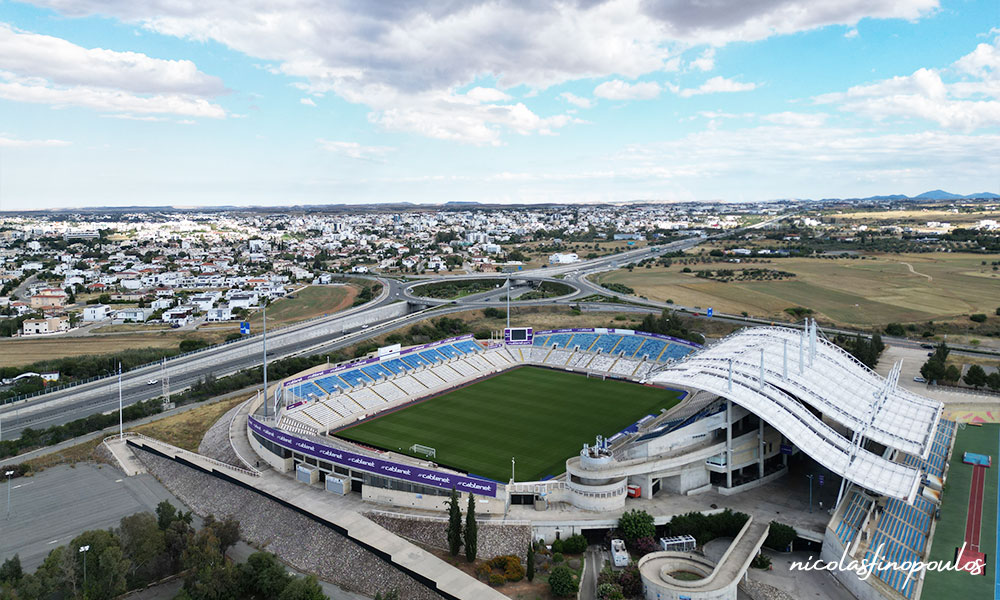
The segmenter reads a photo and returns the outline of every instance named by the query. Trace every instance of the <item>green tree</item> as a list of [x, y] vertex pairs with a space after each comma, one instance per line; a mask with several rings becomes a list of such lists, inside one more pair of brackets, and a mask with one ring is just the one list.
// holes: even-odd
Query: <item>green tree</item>
[[244, 593], [249, 600], [270, 600], [278, 597], [288, 584], [291, 579], [285, 567], [273, 553], [260, 551], [250, 555], [245, 563], [239, 566], [240, 578], [244, 585]]
[[210, 528], [204, 528], [194, 535], [184, 552], [183, 559], [184, 568], [189, 571], [184, 583], [184, 591], [191, 600], [224, 600], [235, 597], [239, 580], [236, 569], [227, 562], [219, 549], [219, 541]]
[[464, 532], [464, 541], [466, 558], [468, 562], [474, 562], [477, 556], [478, 542], [478, 530], [475, 515], [475, 497], [473, 493], [469, 493]]
[[984, 369], [979, 365], [971, 365], [964, 376], [963, 380], [966, 384], [978, 389], [987, 384], [987, 376]]
[[447, 534], [449, 551], [452, 556], [457, 556], [462, 544], [462, 531], [461, 514], [459, 504], [459, 495], [456, 489], [453, 487], [449, 502], [449, 520]]
[[[86, 580], [81, 582], [82, 595], [89, 600], [103, 600], [113, 598], [126, 592], [126, 575], [129, 570], [128, 562], [123, 558], [119, 539], [111, 531], [105, 530], [86, 531], [72, 540], [69, 545], [68, 556], [75, 559], [75, 573], [82, 575], [86, 565]], [[89, 546], [88, 552], [79, 552], [78, 548]]]
[[279, 600], [326, 600], [327, 596], [323, 592], [315, 576], [310, 575], [303, 577], [296, 577], [288, 584], [277, 598]]
[[240, 522], [230, 515], [220, 521], [215, 519], [211, 514], [206, 517], [204, 527], [210, 528], [220, 543], [220, 550], [224, 555], [227, 550], [238, 542], [240, 538]]
[[0, 568], [0, 583], [3, 583], [15, 585], [20, 582], [21, 578], [23, 577], [23, 573], [20, 561], [19, 555], [15, 554], [12, 558], [5, 560]]
[[558, 597], [570, 597], [575, 595], [578, 590], [578, 584], [574, 577], [573, 572], [567, 567], [563, 565], [558, 565], [552, 569], [548, 579], [552, 595]]
[[655, 526], [653, 522], [653, 517], [643, 510], [638, 510], [634, 509], [623, 514], [618, 521], [618, 527], [627, 543], [631, 543], [640, 538], [655, 537]]
[[797, 536], [795, 529], [788, 525], [775, 521], [771, 521], [768, 535], [763, 545], [778, 551], [785, 551]]
[[151, 513], [141, 512], [123, 518], [117, 531], [121, 546], [123, 557], [128, 561], [130, 566], [127, 576], [129, 589], [139, 587], [159, 578], [166, 549], [164, 532], [158, 527], [157, 519]]
[[961, 372], [956, 365], [948, 365], [945, 371], [944, 375], [944, 379], [949, 382], [953, 383], [958, 381], [961, 377]]
[[986, 384], [990, 390], [995, 392], [1000, 391], [1000, 372], [995, 372], [990, 373], [987, 377]]
[[535, 572], [535, 559], [534, 544], [530, 543], [528, 549], [527, 554], [526, 577], [529, 582], [533, 580]]

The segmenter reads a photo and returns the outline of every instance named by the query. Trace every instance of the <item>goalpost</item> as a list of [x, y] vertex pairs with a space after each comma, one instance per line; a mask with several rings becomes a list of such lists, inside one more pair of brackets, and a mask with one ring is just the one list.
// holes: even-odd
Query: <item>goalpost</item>
[[586, 374], [587, 379], [588, 378], [598, 378], [602, 380], [606, 380], [606, 375], [602, 373], [588, 372]]
[[410, 447], [410, 451], [414, 453], [419, 453], [423, 454], [427, 457], [432, 458], [436, 458], [436, 450], [432, 447], [419, 444], [415, 444]]

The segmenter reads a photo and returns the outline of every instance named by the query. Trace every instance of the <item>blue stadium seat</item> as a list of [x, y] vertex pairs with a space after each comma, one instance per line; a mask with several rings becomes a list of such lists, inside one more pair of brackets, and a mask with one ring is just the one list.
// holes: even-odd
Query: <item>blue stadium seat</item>
[[442, 355], [448, 358], [453, 358], [463, 354], [449, 344], [444, 344], [439, 346], [434, 349]]
[[415, 353], [413, 354], [406, 355], [399, 357], [403, 362], [412, 368], [415, 368], [419, 366], [425, 366], [430, 364], [427, 360], [419, 356], [420, 355]]
[[397, 358], [395, 358], [390, 360], [382, 362], [382, 366], [394, 373], [403, 373], [409, 370], [410, 367]]
[[455, 348], [464, 353], [478, 352], [481, 348], [475, 341], [471, 340], [465, 340], [454, 343], [453, 345]]
[[635, 355], [636, 358], [640, 358], [644, 357], [650, 360], [656, 360], [662, 352], [666, 344], [664, 341], [653, 338], [645, 338], [643, 343]]
[[578, 333], [573, 336], [568, 345], [570, 349], [574, 349], [578, 348], [583, 351], [589, 350], [592, 345], [598, 338], [598, 334], [586, 333]]
[[645, 338], [633, 335], [626, 335], [614, 349], [614, 354], [622, 354], [628, 358], [632, 357], [642, 344]]
[[622, 338], [620, 335], [602, 334], [591, 348], [592, 351], [600, 351], [604, 353], [610, 353]]
[[331, 393], [337, 390], [347, 389], [349, 386], [336, 375], [330, 375], [315, 381], [316, 385], [325, 390], [326, 392]]
[[434, 349], [431, 349], [419, 352], [420, 355], [431, 363], [441, 362], [445, 359], [441, 354]]
[[570, 340], [572, 334], [562, 333], [558, 334], [555, 334], [550, 337], [548, 341], [547, 346], [557, 345], [561, 348], [565, 348]]
[[372, 379], [359, 369], [353, 369], [339, 374], [344, 381], [353, 387], [357, 386], [364, 383], [368, 383], [372, 381]]

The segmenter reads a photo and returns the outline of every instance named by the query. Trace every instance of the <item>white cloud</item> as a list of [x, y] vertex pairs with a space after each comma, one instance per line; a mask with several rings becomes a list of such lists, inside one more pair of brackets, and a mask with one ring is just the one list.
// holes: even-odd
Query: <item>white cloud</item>
[[224, 109], [202, 98], [176, 94], [141, 96], [117, 90], [83, 86], [61, 87], [53, 87], [44, 80], [18, 77], [11, 73], [0, 71], [0, 98], [20, 102], [47, 104], [57, 108], [80, 107], [101, 111], [124, 113], [149, 114], [164, 113], [194, 117], [224, 118], [225, 113]]
[[771, 123], [796, 127], [820, 127], [826, 122], [828, 115], [824, 113], [808, 113], [786, 112], [761, 115], [762, 120]]
[[845, 91], [820, 95], [812, 99], [819, 104], [837, 104], [842, 110], [863, 115], [878, 121], [894, 118], [927, 120], [946, 128], [970, 132], [980, 128], [1000, 125], [1000, 49], [997, 41], [993, 44], [980, 44], [970, 53], [953, 63], [951, 71], [958, 73], [964, 79], [948, 82], [941, 77], [948, 72], [922, 68], [909, 75], [897, 76], [870, 84], [854, 86]]
[[495, 88], [475, 87], [467, 92], [465, 95], [476, 102], [483, 103], [491, 103], [508, 101], [512, 98], [507, 94]]
[[715, 63], [714, 59], [715, 53], [715, 48], [708, 48], [696, 59], [689, 64], [694, 69], [705, 71], [710, 71], [714, 69]]
[[661, 89], [657, 83], [653, 82], [640, 82], [632, 84], [617, 79], [600, 83], [594, 90], [594, 95], [598, 97], [613, 100], [647, 100], [655, 98], [659, 95]]
[[0, 98], [21, 102], [49, 104], [58, 108], [74, 106], [95, 110], [129, 114], [169, 113], [183, 116], [222, 118], [226, 112], [219, 106], [211, 103], [205, 98], [227, 92], [220, 80], [199, 71], [192, 62], [185, 60], [164, 60], [133, 52], [121, 52], [97, 48], [88, 49], [59, 38], [17, 30], [0, 22]]
[[310, 98], [301, 98], [300, 100], [300, 104], [308, 106], [315, 107], [317, 106], [315, 102]]
[[576, 95], [570, 92], [563, 92], [558, 96], [567, 102], [577, 107], [586, 109], [591, 107], [595, 104], [591, 99], [579, 96]]
[[359, 160], [374, 161], [380, 161], [384, 160], [384, 156], [396, 148], [381, 146], [365, 146], [355, 142], [340, 141], [328, 140], [319, 138], [316, 140], [323, 149], [336, 154]]
[[[314, 93], [334, 93], [350, 101], [367, 105], [373, 109], [373, 120], [446, 138], [477, 142], [494, 139], [504, 127], [453, 98], [426, 114], [420, 111], [427, 96], [450, 95], [484, 77], [494, 78], [500, 91], [523, 85], [531, 91], [582, 79], [618, 77], [629, 80], [680, 68], [679, 54], [693, 46], [755, 40], [837, 24], [853, 26], [862, 18], [917, 19], [937, 9], [938, 0], [843, 0], [826, 4], [801, 0], [720, 0], [696, 3], [659, 3], [640, 0], [572, 1], [552, 3], [482, 0], [466, 2], [353, 2], [318, 4], [313, 0], [285, 0], [279, 5], [263, 0], [234, 3], [110, 0], [33, 0], [71, 16], [98, 15], [115, 17], [165, 35], [200, 41], [215, 41], [261, 61], [271, 61], [279, 72], [302, 80], [302, 88]], [[450, 110], [462, 125], [450, 128], [438, 117], [441, 110]], [[374, 90], [393, 103], [369, 102], [367, 91]], [[533, 131], [546, 132], [566, 115], [561, 115]], [[516, 103], [505, 110], [516, 120], [522, 111]], [[699, 68], [710, 65], [707, 59], [698, 63]], [[646, 96], [653, 91], [646, 83]]]
[[853, 39], [858, 37], [859, 33], [857, 29], [855, 28], [850, 28], [846, 33], [845, 31], [844, 37], [848, 39]]
[[38, 147], [64, 147], [72, 144], [68, 141], [55, 139], [37, 140], [26, 140], [10, 137], [4, 134], [0, 134], [0, 147], [15, 148]]
[[0, 22], [0, 69], [48, 80], [58, 85], [104, 87], [142, 94], [186, 94], [206, 97], [224, 94], [226, 90], [220, 79], [199, 71], [193, 62], [186, 60], [164, 60], [133, 52], [121, 52], [98, 48], [87, 49], [60, 38], [17, 30]]
[[672, 88], [679, 95], [686, 98], [698, 95], [714, 93], [724, 93], [750, 91], [756, 88], [757, 84], [752, 82], [746, 83], [740, 82], [720, 76], [716, 76], [708, 80], [697, 88], [680, 89]]

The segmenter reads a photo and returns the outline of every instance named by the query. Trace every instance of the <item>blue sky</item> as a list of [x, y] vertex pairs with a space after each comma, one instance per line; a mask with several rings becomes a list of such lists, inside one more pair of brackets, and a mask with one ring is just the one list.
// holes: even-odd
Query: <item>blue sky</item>
[[1000, 5], [996, 1], [878, 0], [718, 0], [707, 2], [612, 0], [481, 2], [391, 2], [296, 0], [248, 0], [228, 6], [179, 0], [43, 0], [27, 3], [0, 1], [0, 210], [108, 205], [270, 205], [381, 202], [556, 202], [718, 200], [845, 197], [945, 189], [959, 193], [1000, 192]]

